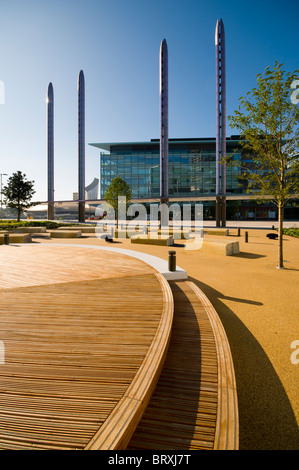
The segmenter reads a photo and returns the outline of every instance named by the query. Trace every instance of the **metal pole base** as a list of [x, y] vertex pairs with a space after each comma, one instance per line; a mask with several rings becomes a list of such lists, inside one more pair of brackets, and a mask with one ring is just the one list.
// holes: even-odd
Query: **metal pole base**
[[160, 200], [160, 207], [161, 213], [160, 211], [161, 221], [161, 228], [165, 228], [169, 227], [169, 220], [168, 215], [169, 215], [167, 206], [169, 201], [167, 197], [161, 197]]
[[222, 214], [222, 227], [226, 227], [226, 198], [224, 197], [222, 197], [222, 212], [221, 210]]
[[47, 216], [48, 220], [54, 220], [55, 211], [54, 210], [54, 205], [50, 204], [48, 204], [48, 211]]
[[220, 197], [216, 197], [216, 227], [220, 227], [221, 225], [221, 199]]
[[216, 227], [226, 227], [226, 198], [217, 196], [216, 199]]
[[83, 222], [84, 224], [85, 220], [85, 203], [79, 202], [78, 207], [78, 220], [79, 222]]

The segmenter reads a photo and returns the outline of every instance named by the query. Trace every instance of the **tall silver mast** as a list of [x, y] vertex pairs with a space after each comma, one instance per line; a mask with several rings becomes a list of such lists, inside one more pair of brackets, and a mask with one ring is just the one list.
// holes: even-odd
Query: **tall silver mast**
[[160, 195], [161, 203], [168, 203], [168, 51], [166, 39], [163, 39], [160, 46]]
[[225, 58], [225, 35], [223, 21], [221, 19], [217, 21], [215, 33], [216, 68], [216, 226], [220, 226], [220, 222], [224, 226], [226, 226], [226, 166], [224, 161], [226, 154], [226, 81]]
[[78, 196], [79, 200], [78, 205], [78, 218], [79, 222], [85, 222], [85, 85], [84, 74], [82, 69], [79, 74], [78, 83]]
[[48, 166], [48, 216], [47, 216], [49, 220], [54, 220], [54, 97], [53, 86], [50, 82], [48, 86], [47, 99], [47, 144]]

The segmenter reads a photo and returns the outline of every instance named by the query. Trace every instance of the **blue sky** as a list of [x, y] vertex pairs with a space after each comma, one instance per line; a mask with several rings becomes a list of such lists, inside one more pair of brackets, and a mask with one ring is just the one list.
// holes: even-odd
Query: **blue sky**
[[[36, 200], [44, 201], [47, 197], [46, 95], [49, 82], [53, 82], [55, 111], [55, 200], [72, 199], [72, 193], [77, 191], [77, 81], [80, 70], [84, 70], [86, 89], [86, 185], [99, 174], [99, 152], [87, 143], [119, 141], [144, 141], [159, 137], [159, 48], [162, 38], [167, 39], [169, 59], [169, 138], [190, 137], [215, 137], [215, 57], [214, 36], [217, 19], [223, 18], [226, 36], [227, 94], [227, 115], [232, 114], [239, 104], [239, 99], [256, 85], [256, 75], [275, 62], [284, 63], [287, 71], [299, 69], [298, 19], [299, 15], [299, 0], [204, 1], [200, 0], [54, 0], [0, 0], [0, 81], [5, 85], [5, 101], [0, 106], [0, 173], [25, 172], [29, 180], [35, 180]], [[235, 131], [227, 127], [227, 136]]]

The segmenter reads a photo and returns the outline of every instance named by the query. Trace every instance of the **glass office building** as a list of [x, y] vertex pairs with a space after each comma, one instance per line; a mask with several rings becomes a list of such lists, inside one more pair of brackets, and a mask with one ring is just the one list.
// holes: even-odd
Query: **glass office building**
[[[125, 180], [131, 187], [134, 198], [158, 198], [160, 194], [160, 141], [153, 138], [150, 142], [91, 144], [102, 150], [100, 167], [101, 181], [101, 198], [104, 198], [105, 192], [114, 177], [119, 176]], [[214, 195], [216, 190], [215, 139], [169, 139], [169, 170], [168, 174], [169, 186], [169, 198], [175, 198], [196, 197]], [[238, 182], [239, 169], [234, 166], [229, 166], [226, 172], [227, 194], [240, 194], [244, 191]], [[232, 155], [240, 142], [232, 137], [227, 140], [227, 155]], [[240, 153], [236, 152], [233, 158], [239, 158]]]
[[[210, 138], [191, 139], [169, 139], [168, 189], [170, 202], [184, 203], [185, 200], [197, 202], [202, 201], [204, 205], [204, 218], [215, 218], [216, 178], [216, 138]], [[104, 199], [105, 192], [114, 177], [119, 176], [130, 185], [134, 199], [149, 201], [160, 199], [160, 139], [153, 139], [147, 142], [101, 143], [89, 144], [100, 149], [100, 199]], [[234, 165], [226, 165], [227, 219], [274, 219], [278, 216], [276, 207], [268, 201], [264, 204], [258, 204], [252, 200], [246, 199], [246, 188], [239, 182], [240, 168]], [[244, 162], [249, 159], [241, 154], [240, 141], [240, 136], [232, 136], [226, 139], [226, 156], [239, 160]], [[286, 210], [285, 216], [296, 217], [298, 211], [297, 206], [294, 210]]]

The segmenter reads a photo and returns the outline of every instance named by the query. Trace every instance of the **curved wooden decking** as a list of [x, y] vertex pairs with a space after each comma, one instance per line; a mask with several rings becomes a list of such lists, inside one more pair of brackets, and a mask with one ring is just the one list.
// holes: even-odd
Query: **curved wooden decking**
[[5, 363], [0, 365], [0, 448], [9, 449], [161, 449], [238, 449], [238, 412], [233, 364], [226, 335], [217, 314], [208, 300], [193, 282], [185, 281], [167, 281], [154, 269], [141, 261], [121, 254], [71, 246], [1, 246], [0, 309], [0, 339], [5, 346]]
[[72, 449], [125, 447], [133, 432], [132, 426], [141, 416], [155, 385], [164, 359], [171, 327], [173, 304], [171, 292], [167, 283], [155, 270], [141, 261], [113, 253], [69, 247], [21, 246], [1, 247], [0, 307], [0, 338], [5, 347], [5, 363], [0, 365], [0, 449]]
[[238, 449], [238, 410], [234, 370], [230, 350], [225, 332], [216, 312], [204, 294], [192, 281], [170, 281], [174, 299], [174, 316], [171, 340], [166, 360], [157, 386], [149, 404], [128, 446], [129, 450], [234, 450]]

